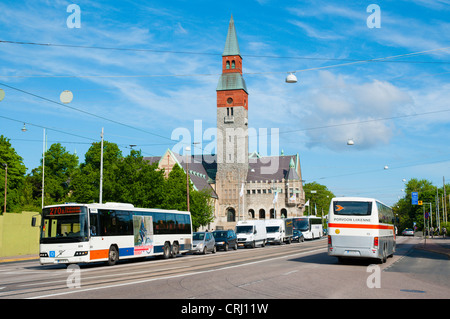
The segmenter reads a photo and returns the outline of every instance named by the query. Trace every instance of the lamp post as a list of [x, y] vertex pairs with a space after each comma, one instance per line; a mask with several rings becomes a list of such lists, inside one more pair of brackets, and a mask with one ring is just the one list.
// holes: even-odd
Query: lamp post
[[188, 153], [191, 149], [190, 147], [186, 147], [185, 149], [186, 153], [186, 180], [187, 198], [187, 211], [191, 210], [190, 209], [190, 205], [189, 190], [189, 165]]
[[3, 163], [3, 165], [5, 168], [5, 186], [4, 203], [4, 213], [6, 214], [7, 195], [7, 173], [8, 167], [7, 163]]

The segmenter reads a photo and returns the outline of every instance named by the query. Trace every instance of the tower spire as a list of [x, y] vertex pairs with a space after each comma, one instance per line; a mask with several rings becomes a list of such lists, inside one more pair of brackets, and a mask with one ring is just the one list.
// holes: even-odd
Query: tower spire
[[227, 36], [225, 46], [224, 52], [223, 52], [222, 56], [234, 56], [239, 55], [240, 57], [240, 52], [237, 37], [233, 16], [231, 14], [231, 18], [229, 24]]

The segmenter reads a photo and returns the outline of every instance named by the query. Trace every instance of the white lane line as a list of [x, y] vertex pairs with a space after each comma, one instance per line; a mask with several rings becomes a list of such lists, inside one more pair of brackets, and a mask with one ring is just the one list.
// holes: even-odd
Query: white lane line
[[59, 296], [76, 293], [85, 292], [103, 289], [108, 289], [132, 285], [145, 283], [160, 280], [164, 280], [176, 278], [201, 274], [212, 272], [219, 271], [241, 267], [256, 264], [290, 257], [322, 251], [325, 251], [329, 248], [322, 248], [314, 250], [305, 252], [294, 253], [290, 255], [280, 256], [262, 260], [247, 263], [238, 265], [228, 266], [222, 268], [202, 271], [176, 275], [167, 276], [158, 278], [154, 278], [143, 280], [111, 285], [106, 286], [81, 289], [79, 288], [64, 292], [57, 293], [39, 296], [27, 298], [25, 299], [36, 299], [52, 297]]

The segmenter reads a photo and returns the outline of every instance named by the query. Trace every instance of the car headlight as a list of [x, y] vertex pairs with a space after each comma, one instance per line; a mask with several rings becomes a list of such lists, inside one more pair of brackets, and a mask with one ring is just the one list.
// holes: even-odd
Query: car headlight
[[197, 246], [197, 248], [201, 249], [203, 247], [203, 243], [199, 243]]

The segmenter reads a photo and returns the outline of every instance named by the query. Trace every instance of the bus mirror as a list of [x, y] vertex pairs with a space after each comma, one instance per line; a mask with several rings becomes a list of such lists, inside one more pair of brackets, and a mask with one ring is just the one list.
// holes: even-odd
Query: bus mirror
[[31, 226], [34, 227], [36, 226], [36, 217], [32, 217], [31, 222]]

